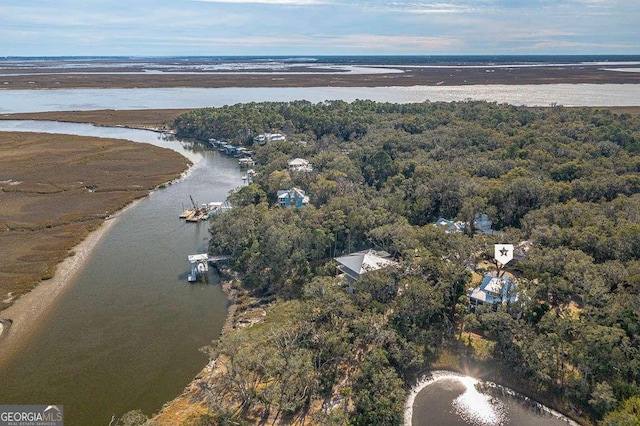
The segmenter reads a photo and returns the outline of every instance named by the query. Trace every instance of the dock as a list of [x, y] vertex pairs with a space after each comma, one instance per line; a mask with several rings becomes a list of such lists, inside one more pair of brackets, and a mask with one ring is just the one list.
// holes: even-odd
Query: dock
[[240, 168], [246, 168], [255, 166], [255, 161], [251, 158], [240, 158], [238, 161], [238, 163]]
[[238, 163], [241, 168], [253, 167], [256, 164], [253, 158], [254, 152], [246, 147], [234, 145], [228, 142], [212, 138], [207, 141], [211, 148], [216, 149], [220, 152], [238, 159]]
[[188, 282], [195, 282], [207, 279], [206, 278], [209, 270], [209, 264], [216, 264], [219, 262], [227, 261], [233, 258], [229, 255], [221, 255], [213, 256], [206, 253], [200, 254], [188, 255], [188, 261], [190, 264], [190, 272], [188, 276]]
[[193, 208], [184, 210], [183, 212], [179, 214], [179, 218], [184, 219], [188, 222], [197, 222], [206, 220], [213, 215], [222, 213], [228, 211], [232, 209], [232, 207], [227, 201], [223, 202], [211, 202], [206, 204], [202, 204], [201, 207], [197, 207], [195, 203], [192, 199]]

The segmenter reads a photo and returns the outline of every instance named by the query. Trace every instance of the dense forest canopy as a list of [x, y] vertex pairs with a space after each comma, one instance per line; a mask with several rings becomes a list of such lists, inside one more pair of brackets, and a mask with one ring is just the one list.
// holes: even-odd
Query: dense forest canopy
[[[265, 324], [226, 334], [211, 351], [230, 360], [229, 379], [220, 398], [209, 401], [212, 412], [224, 417], [240, 415], [222, 408], [234, 400], [243, 415], [259, 413], [290, 418], [311, 412], [319, 424], [401, 424], [406, 390], [445, 353], [501, 367], [501, 373], [525, 384], [524, 389], [583, 420], [605, 424], [637, 424], [640, 364], [640, 117], [597, 109], [529, 108], [478, 102], [400, 104], [332, 101], [316, 104], [300, 101], [281, 103], [255, 103], [198, 110], [180, 116], [174, 123], [179, 135], [251, 145], [255, 135], [269, 131], [282, 131], [288, 139], [253, 147], [257, 164], [254, 181], [229, 195], [235, 210], [215, 217], [211, 223], [211, 251], [233, 256], [233, 264], [249, 294], [273, 301]], [[475, 277], [492, 269], [493, 244], [530, 242], [531, 249], [505, 269], [518, 284], [518, 302], [469, 311], [467, 293]], [[345, 289], [336, 273], [334, 257], [366, 248], [388, 251], [400, 266], [369, 273]], [[299, 187], [310, 197], [310, 204], [301, 208], [278, 207], [277, 190]], [[446, 233], [432, 225], [441, 217], [466, 223], [463, 233]], [[313, 172], [289, 172], [286, 162], [300, 156], [313, 164]], [[494, 233], [478, 233], [473, 220], [483, 213], [493, 222]], [[336, 409], [317, 409], [318, 403], [338, 400]], [[475, 340], [460, 337], [472, 330]], [[635, 416], [636, 423], [618, 422]]]

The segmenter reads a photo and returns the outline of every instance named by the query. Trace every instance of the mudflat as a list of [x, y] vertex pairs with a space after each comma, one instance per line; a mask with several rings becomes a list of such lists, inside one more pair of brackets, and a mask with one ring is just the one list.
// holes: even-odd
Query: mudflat
[[34, 133], [2, 132], [0, 138], [0, 248], [0, 310], [8, 307], [18, 298], [28, 292], [41, 282], [46, 286], [46, 282], [54, 277], [57, 263], [76, 254], [71, 250], [114, 213], [137, 199], [142, 198], [159, 185], [177, 178], [189, 166], [189, 161], [176, 152], [150, 145], [120, 140]]
[[621, 72], [606, 68], [601, 65], [517, 67], [496, 67], [489, 65], [479, 67], [433, 66], [395, 66], [378, 67], [377, 73], [365, 73], [337, 72], [327, 69], [301, 66], [282, 71], [255, 68], [252, 73], [240, 71], [219, 73], [201, 72], [182, 72], [178, 69], [167, 72], [147, 73], [132, 67], [101, 67], [97, 65], [79, 72], [70, 72], [66, 70], [22, 67], [18, 70], [0, 67], [0, 90], [23, 89], [118, 88], [161, 88], [184, 87], [211, 88], [234, 87], [363, 87], [433, 85], [445, 86], [503, 84], [555, 84], [559, 83], [574, 84], [580, 83], [603, 84], [640, 84], [640, 72]]

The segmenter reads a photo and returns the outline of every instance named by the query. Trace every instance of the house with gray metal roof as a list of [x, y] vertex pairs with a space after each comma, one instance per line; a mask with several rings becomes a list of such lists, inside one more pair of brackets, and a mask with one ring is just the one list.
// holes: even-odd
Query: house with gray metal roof
[[397, 265], [399, 264], [391, 259], [388, 253], [384, 252], [379, 252], [369, 249], [334, 258], [339, 264], [338, 269], [345, 274], [348, 279], [352, 281], [355, 281], [359, 280], [361, 276], [369, 272]]

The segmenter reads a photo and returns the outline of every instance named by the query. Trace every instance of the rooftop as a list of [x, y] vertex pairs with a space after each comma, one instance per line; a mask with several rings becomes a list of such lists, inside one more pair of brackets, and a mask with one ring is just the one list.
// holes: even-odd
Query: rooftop
[[357, 280], [361, 274], [385, 268], [389, 266], [396, 265], [397, 263], [389, 258], [389, 254], [385, 252], [378, 252], [370, 249], [353, 253], [335, 258], [336, 261], [341, 264], [340, 270], [348, 275], [352, 278]]
[[493, 304], [509, 301], [514, 302], [518, 299], [515, 293], [516, 286], [507, 276], [497, 277], [487, 273], [483, 279], [480, 285], [468, 292], [468, 296], [478, 302]]

